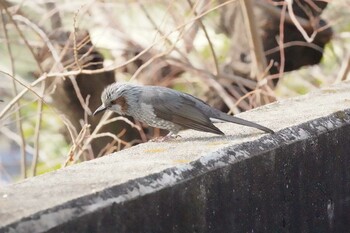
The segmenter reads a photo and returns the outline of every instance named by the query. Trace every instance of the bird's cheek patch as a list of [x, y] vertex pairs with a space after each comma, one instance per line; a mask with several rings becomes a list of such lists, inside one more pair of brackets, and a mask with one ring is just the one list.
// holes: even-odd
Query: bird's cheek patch
[[121, 108], [122, 111], [125, 112], [128, 110], [128, 106], [126, 102], [126, 99], [124, 97], [120, 97], [112, 101], [113, 106], [114, 104], [118, 104]]

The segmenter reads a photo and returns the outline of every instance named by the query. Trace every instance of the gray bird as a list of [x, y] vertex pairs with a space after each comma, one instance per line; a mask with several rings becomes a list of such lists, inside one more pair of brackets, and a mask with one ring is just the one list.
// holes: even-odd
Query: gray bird
[[115, 112], [121, 115], [131, 116], [138, 121], [146, 123], [150, 126], [168, 130], [169, 134], [165, 137], [171, 137], [176, 135], [180, 130], [191, 129], [223, 135], [225, 134], [213, 124], [213, 121], [218, 120], [230, 122], [256, 128], [269, 133], [274, 133], [274, 131], [261, 125], [239, 118], [229, 115], [211, 107], [201, 100], [191, 95], [163, 87], [155, 86], [142, 86], [126, 83], [114, 83], [105, 88], [101, 97], [102, 105], [92, 114], [95, 115], [107, 109]]

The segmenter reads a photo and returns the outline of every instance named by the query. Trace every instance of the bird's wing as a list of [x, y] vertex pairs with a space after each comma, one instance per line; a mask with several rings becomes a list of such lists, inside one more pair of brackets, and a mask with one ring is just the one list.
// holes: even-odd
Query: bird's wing
[[143, 102], [146, 104], [151, 104], [157, 117], [165, 120], [170, 121], [183, 127], [184, 129], [188, 128], [196, 130], [218, 134], [224, 134], [221, 130], [214, 126], [209, 117], [204, 114], [201, 110], [196, 107], [195, 99], [192, 99], [186, 95], [166, 88], [156, 87], [158, 88], [149, 88], [145, 89], [141, 97]]

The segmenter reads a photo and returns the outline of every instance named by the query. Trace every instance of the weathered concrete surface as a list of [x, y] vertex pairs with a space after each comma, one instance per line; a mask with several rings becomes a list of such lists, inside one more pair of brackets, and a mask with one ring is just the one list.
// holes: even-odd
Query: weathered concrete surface
[[40, 176], [6, 187], [0, 187], [0, 232], [166, 232], [349, 232], [350, 226], [350, 83], [343, 84], [301, 97], [282, 101], [240, 115], [241, 117], [255, 121], [279, 131], [275, 135], [263, 134], [256, 130], [227, 123], [217, 124], [228, 136], [223, 137], [192, 131], [182, 132], [182, 139], [174, 142], [158, 143], [147, 143], [92, 161], [83, 163]]

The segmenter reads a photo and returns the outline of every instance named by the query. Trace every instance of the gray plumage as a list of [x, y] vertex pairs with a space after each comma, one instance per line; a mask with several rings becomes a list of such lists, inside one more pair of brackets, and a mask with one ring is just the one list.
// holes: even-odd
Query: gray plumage
[[258, 124], [243, 119], [228, 115], [216, 109], [211, 107], [201, 100], [191, 95], [163, 87], [155, 86], [142, 86], [125, 83], [114, 83], [107, 87], [103, 92], [101, 98], [102, 104], [94, 113], [94, 115], [104, 110], [108, 109], [122, 115], [132, 116], [136, 120], [143, 122], [151, 126], [168, 130], [172, 134], [177, 134], [180, 130], [191, 129], [223, 135], [224, 133], [213, 124], [211, 120], [216, 119], [256, 128], [269, 133], [275, 133], [270, 129]]

